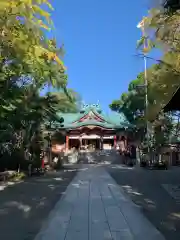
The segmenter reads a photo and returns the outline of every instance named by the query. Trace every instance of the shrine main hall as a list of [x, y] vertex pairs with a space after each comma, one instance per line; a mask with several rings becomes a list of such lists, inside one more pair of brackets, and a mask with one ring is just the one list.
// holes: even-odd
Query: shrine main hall
[[[57, 113], [57, 120], [55, 126], [57, 132], [64, 134], [64, 141], [66, 150], [74, 148], [84, 149], [88, 148], [99, 149], [110, 149], [115, 148], [123, 141], [125, 146], [127, 143], [127, 129], [131, 128], [131, 126], [123, 114], [120, 114], [112, 112], [111, 114], [105, 114], [101, 109], [100, 104], [84, 104], [81, 109], [78, 113]], [[53, 143], [53, 148], [60, 147], [57, 141]], [[58, 122], [58, 119], [64, 119], [62, 120]]]

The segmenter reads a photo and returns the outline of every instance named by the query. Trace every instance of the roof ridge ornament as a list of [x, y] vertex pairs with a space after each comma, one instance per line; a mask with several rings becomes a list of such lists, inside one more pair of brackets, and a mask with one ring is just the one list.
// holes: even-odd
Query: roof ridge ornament
[[82, 109], [86, 110], [84, 109], [95, 108], [100, 109], [100, 106], [99, 101], [95, 104], [96, 103], [86, 104], [83, 100], [82, 105]]

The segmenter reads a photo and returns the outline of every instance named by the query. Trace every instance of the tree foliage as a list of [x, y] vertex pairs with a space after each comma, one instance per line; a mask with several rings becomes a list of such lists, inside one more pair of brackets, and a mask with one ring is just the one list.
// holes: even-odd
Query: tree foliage
[[[53, 24], [51, 18], [52, 6], [48, 0], [36, 0], [32, 1], [24, 0], [1, 0], [0, 7], [0, 91], [0, 116], [1, 120], [0, 127], [0, 147], [1, 155], [11, 155], [18, 151], [23, 155], [26, 148], [33, 150], [31, 146], [36, 146], [37, 153], [37, 139], [42, 138], [42, 127], [45, 121], [53, 119], [58, 109], [63, 112], [73, 109], [75, 112], [76, 98], [71, 96], [67, 88], [67, 78], [66, 69], [62, 61], [63, 53], [63, 46], [58, 47], [56, 40], [47, 38], [46, 31], [53, 31]], [[43, 88], [47, 88], [49, 85], [57, 89], [57, 94], [49, 93], [43, 97], [38, 94]], [[39, 143], [39, 153], [42, 146]]]
[[147, 16], [143, 20], [143, 24], [142, 28], [144, 35], [138, 43], [138, 47], [142, 50], [144, 49], [144, 45], [148, 46], [146, 54], [153, 48], [160, 48], [163, 53], [163, 57], [160, 59], [156, 59], [157, 63], [154, 68], [155, 69], [151, 68], [149, 73], [148, 78], [152, 85], [157, 97], [155, 104], [148, 110], [150, 120], [155, 119], [158, 114], [161, 110], [171, 99], [173, 94], [180, 85], [180, 77], [179, 79], [180, 71], [180, 37], [179, 33], [180, 15], [180, 6], [178, 1], [172, 0], [164, 1], [162, 5], [157, 6], [149, 11]]
[[[115, 100], [110, 104], [110, 108], [114, 111], [120, 112], [122, 111], [125, 115], [129, 122], [136, 125], [137, 124], [141, 123], [142, 118], [144, 118], [145, 112], [145, 95], [144, 78], [144, 74], [143, 72], [138, 75], [136, 79], [130, 82], [128, 88], [128, 92], [126, 93], [122, 93], [122, 94], [119, 100]], [[154, 100], [153, 95], [149, 90], [148, 98], [148, 102], [152, 104]]]
[[[122, 94], [120, 99], [114, 100], [110, 105], [111, 110], [118, 112], [123, 112], [129, 122], [135, 126], [134, 133], [134, 138], [143, 141], [147, 128], [147, 122], [148, 118], [151, 113], [148, 113], [149, 109], [153, 108], [157, 100], [158, 93], [159, 95], [162, 89], [157, 87], [158, 85], [154, 86], [150, 80], [148, 83], [147, 91], [148, 93], [148, 107], [146, 110], [145, 99], [144, 73], [142, 71], [137, 77], [137, 78], [129, 83], [128, 92]], [[171, 132], [171, 127], [172, 123], [171, 119], [171, 115], [167, 114], [160, 113], [157, 117], [156, 121], [148, 125], [148, 129], [149, 127], [151, 131], [154, 129], [155, 136], [154, 134], [155, 139], [153, 139], [154, 143], [157, 147], [167, 141]], [[155, 70], [158, 71], [159, 67], [155, 65], [150, 69], [148, 69], [148, 73], [155, 74]]]
[[[138, 85], [144, 84], [144, 80], [143, 73], [139, 74], [136, 80], [131, 82], [129, 85], [128, 92], [122, 94], [120, 99], [113, 102], [110, 106], [112, 110], [119, 111], [123, 111], [129, 121], [135, 124], [139, 128], [146, 128], [146, 120], [153, 122], [152, 126], [154, 130], [155, 137], [154, 141], [160, 145], [168, 139], [171, 132], [173, 123], [172, 118], [172, 113], [168, 114], [164, 114], [161, 110], [167, 103], [171, 99], [172, 95], [180, 84], [179, 76], [180, 74], [180, 64], [179, 60], [180, 58], [179, 29], [180, 19], [179, 11], [180, 7], [177, 3], [177, 1], [165, 1], [161, 6], [151, 9], [148, 13], [147, 17], [144, 17], [140, 25], [143, 33], [142, 37], [138, 42], [138, 47], [141, 51], [141, 55], [143, 58], [145, 54], [148, 60], [148, 52], [153, 48], [160, 48], [164, 54], [161, 59], [156, 59], [157, 63], [150, 67], [147, 71], [147, 77], [148, 85], [147, 89], [148, 95], [148, 106], [145, 114], [144, 104], [145, 100], [145, 88], [139, 88]], [[135, 89], [131, 88], [135, 85]]]
[[150, 58], [148, 54], [153, 48], [160, 48], [163, 53], [163, 57], [160, 59], [156, 59], [156, 64], [152, 65], [147, 71], [147, 78], [148, 84], [147, 88], [148, 98], [148, 107], [145, 109], [145, 98], [144, 73], [140, 73], [135, 80], [130, 82], [127, 93], [122, 93], [120, 99], [113, 101], [110, 105], [111, 109], [118, 112], [123, 112], [130, 122], [135, 125], [139, 136], [144, 138], [145, 134], [145, 129], [147, 128], [147, 123], [151, 122], [148, 126], [151, 125], [152, 134], [151, 138], [152, 142], [156, 149], [160, 147], [165, 143], [169, 142], [172, 138], [177, 139], [177, 133], [179, 130], [179, 113], [163, 113], [162, 109], [168, 102], [180, 84], [180, 36], [179, 32], [180, 18], [180, 1], [172, 0], [165, 1], [155, 8], [151, 9], [138, 26], [142, 29], [142, 37], [138, 42], [138, 48], [141, 52], [140, 56], [143, 57]]

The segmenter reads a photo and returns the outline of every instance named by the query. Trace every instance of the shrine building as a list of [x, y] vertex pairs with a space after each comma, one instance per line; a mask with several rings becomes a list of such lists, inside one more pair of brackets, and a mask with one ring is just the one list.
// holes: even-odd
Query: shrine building
[[58, 118], [64, 121], [57, 121], [55, 126], [56, 130], [60, 132], [60, 133], [64, 133], [65, 139], [64, 137], [66, 151], [74, 147], [82, 149], [92, 145], [94, 149], [109, 149], [116, 148], [119, 142], [123, 141], [125, 146], [127, 144], [128, 132], [127, 130], [132, 127], [123, 114], [120, 114], [112, 112], [111, 114], [105, 114], [101, 109], [99, 104], [84, 104], [81, 109], [78, 113], [57, 113]]

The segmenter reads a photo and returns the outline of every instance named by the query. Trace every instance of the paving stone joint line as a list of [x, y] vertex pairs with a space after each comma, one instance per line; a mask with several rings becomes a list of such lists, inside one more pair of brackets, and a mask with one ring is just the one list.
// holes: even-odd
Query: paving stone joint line
[[[61, 198], [50, 215], [48, 221], [34, 240], [49, 240], [48, 236], [53, 240], [68, 240], [73, 239], [82, 240], [106, 240], [104, 239], [114, 240], [118, 239], [141, 240], [146, 238], [149, 240], [162, 240], [164, 239], [157, 229], [144, 217], [140, 209], [136, 208], [132, 201], [128, 199], [121, 189], [103, 167], [89, 166], [86, 170], [80, 170], [67, 188], [65, 193]], [[66, 218], [66, 210], [69, 215]], [[97, 218], [99, 225], [96, 225]]]
[[117, 203], [117, 199], [115, 198], [114, 194], [108, 184], [108, 188], [110, 191], [112, 196], [116, 203], [116, 204], [118, 207], [120, 211], [123, 216], [126, 223], [129, 228], [130, 232], [132, 235], [133, 237], [133, 232], [129, 223], [128, 222], [127, 218], [126, 217], [122, 211], [122, 207], [121, 209], [120, 204]]
[[102, 194], [100, 190], [100, 186], [98, 184], [98, 188], [100, 195], [102, 204], [105, 215], [108, 226], [111, 237], [113, 240], [112, 235], [109, 221], [108, 220], [107, 214], [105, 208], [105, 206], [103, 200]]

